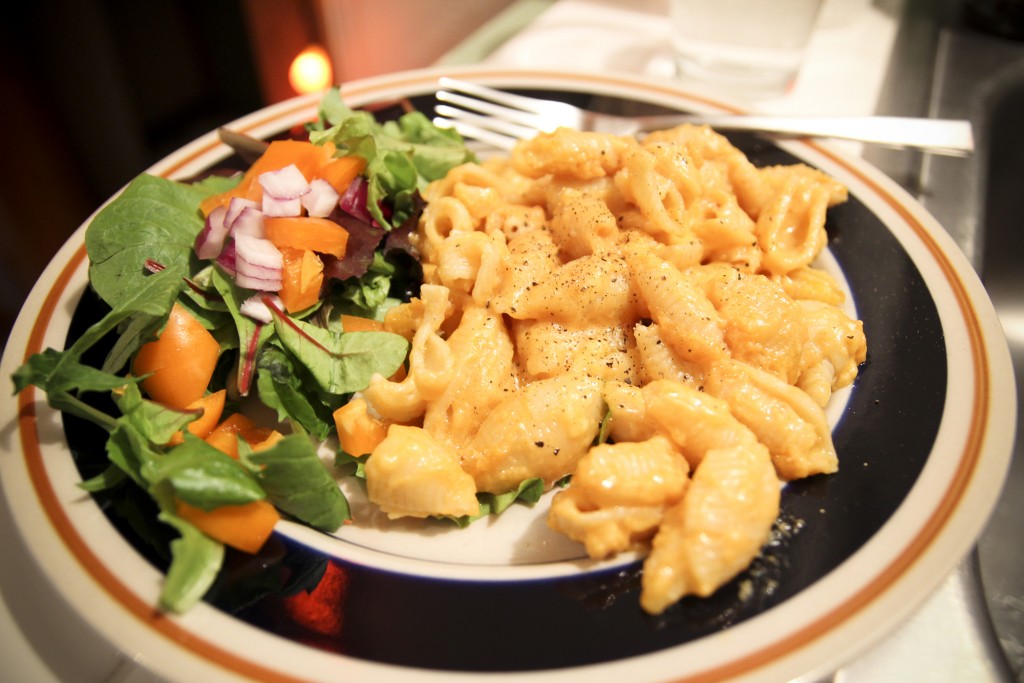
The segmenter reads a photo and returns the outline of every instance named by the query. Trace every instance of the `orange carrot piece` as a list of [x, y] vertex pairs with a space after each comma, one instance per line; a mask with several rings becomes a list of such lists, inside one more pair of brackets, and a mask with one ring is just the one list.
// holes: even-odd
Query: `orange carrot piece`
[[364, 317], [346, 314], [341, 314], [339, 318], [341, 323], [343, 332], [374, 331], [384, 331], [384, 326], [383, 322]]
[[345, 255], [348, 237], [348, 232], [337, 223], [325, 218], [302, 216], [304, 217], [264, 217], [264, 229], [266, 238], [280, 249], [287, 248], [308, 250], [341, 258]]
[[188, 521], [210, 537], [236, 549], [252, 554], [257, 553], [270, 535], [280, 516], [272, 504], [265, 500], [259, 500], [244, 504], [223, 506], [207, 511], [177, 499], [176, 511], [179, 516]]
[[214, 371], [221, 347], [211, 334], [182, 305], [174, 304], [165, 328], [156, 341], [146, 343], [140, 349], [133, 362], [132, 371], [135, 376], [150, 375], [141, 381], [142, 389], [154, 400], [179, 409], [185, 409], [194, 402], [203, 397]]
[[302, 254], [302, 259], [299, 277], [300, 288], [304, 291], [308, 290], [312, 288], [318, 290], [322, 284], [323, 280], [323, 263], [319, 256], [314, 252], [310, 250], [304, 250]]
[[[217, 425], [221, 417], [226, 399], [226, 390], [222, 389], [199, 399], [188, 406], [189, 410], [202, 409], [204, 413], [186, 426], [187, 431], [204, 440]], [[183, 432], [178, 431], [167, 444], [173, 446], [183, 443]]]
[[366, 401], [362, 398], [356, 398], [337, 409], [333, 414], [341, 448], [350, 455], [358, 457], [371, 453], [384, 439], [387, 435], [388, 423], [369, 414]]
[[362, 157], [350, 155], [330, 160], [318, 170], [316, 177], [327, 180], [339, 194], [344, 194], [347, 189], [354, 179], [365, 169], [366, 163]]
[[260, 427], [249, 418], [239, 413], [234, 413], [226, 418], [204, 439], [207, 443], [233, 458], [237, 459], [239, 455], [238, 439], [242, 437], [248, 444], [258, 444], [270, 437], [274, 430], [264, 427]]
[[315, 145], [307, 141], [293, 140], [278, 140], [270, 143], [264, 153], [245, 173], [237, 186], [226, 192], [209, 197], [202, 202], [200, 207], [205, 216], [217, 206], [229, 204], [231, 197], [243, 197], [258, 201], [262, 201], [262, 188], [257, 179], [263, 173], [280, 169], [294, 163], [308, 181], [318, 175], [319, 169], [331, 160], [335, 151], [335, 147], [332, 142], [325, 145]]
[[294, 313], [305, 309], [313, 305], [319, 300], [323, 279], [323, 263], [313, 251], [288, 248], [279, 248], [283, 260], [282, 279], [282, 286], [278, 293], [288, 313]]
[[252, 447], [253, 451], [262, 451], [270, 448], [276, 444], [279, 441], [284, 438], [284, 435], [275, 430], [270, 430], [266, 437], [259, 441], [252, 442]]

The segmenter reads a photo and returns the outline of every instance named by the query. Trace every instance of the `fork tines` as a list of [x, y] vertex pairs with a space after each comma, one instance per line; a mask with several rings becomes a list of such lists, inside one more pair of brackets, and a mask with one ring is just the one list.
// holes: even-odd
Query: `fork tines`
[[506, 150], [511, 149], [517, 140], [533, 137], [537, 132], [554, 130], [557, 126], [544, 112], [538, 110], [538, 102], [533, 99], [497, 90], [474, 83], [443, 77], [438, 81], [442, 89], [436, 93], [436, 98], [443, 103], [436, 106], [434, 123], [440, 127], [453, 128], [465, 137], [473, 138]]

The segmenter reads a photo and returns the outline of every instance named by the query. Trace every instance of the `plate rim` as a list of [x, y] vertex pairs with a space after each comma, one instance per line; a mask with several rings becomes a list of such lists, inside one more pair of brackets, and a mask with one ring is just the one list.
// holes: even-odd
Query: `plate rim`
[[[1011, 427], [1016, 416], [1013, 404], [994, 400], [996, 394], [1012, 396], [1012, 370], [1005, 381], [1009, 358], [995, 314], [979, 280], [949, 235], [909, 194], [869, 164], [822, 143], [796, 142], [779, 145], [794, 150], [798, 157], [840, 168], [886, 203], [888, 210], [905, 223], [951, 287], [966, 328], [974, 373], [973, 415], [964, 448], [967, 461], [965, 476], [954, 477], [941, 499], [942, 505], [895, 562], [887, 566], [885, 581], [861, 589], [869, 591], [859, 600], [848, 599], [842, 612], [833, 611], [831, 622], [851, 628], [861, 623], [888, 625], [870, 634], [863, 628], [825, 659], [819, 655], [822, 643], [836, 640], [837, 628], [830, 627], [819, 633], [820, 619], [773, 648], [685, 676], [682, 680], [709, 680], [732, 675], [754, 678], [803, 675], [802, 667], [833, 668], [879, 639], [927, 598], [945, 575], [922, 569], [927, 564], [939, 562], [951, 567], [970, 548], [996, 500], [964, 513], [964, 501], [979, 479], [1004, 481], [1013, 434], [1000, 433], [991, 427], [1009, 416]], [[612, 87], [649, 99], [685, 100], [715, 109], [738, 110], [742, 108], [694, 93], [669, 83], [627, 75], [556, 70], [462, 67], [420, 69], [359, 80], [342, 86], [343, 96], [356, 100], [368, 93], [401, 95], [429, 85], [441, 74], [473, 77], [495, 85], [546, 85], [585, 91], [598, 87], [605, 93]], [[30, 294], [16, 322], [4, 354], [4, 371], [19, 365], [26, 350], [41, 350], [59, 304], [66, 301], [69, 286], [80, 286], [85, 254], [82, 236], [91, 216], [65, 243]], [[130, 590], [124, 598], [142, 605], [142, 618], [191, 655], [214, 659], [214, 666], [265, 680], [301, 680], [220, 649], [198, 653], [184, 646], [197, 644], [187, 625], [209, 620], [205, 609], [181, 618], [157, 615]], [[252, 113], [227, 125], [255, 134], [283, 123], [282, 119], [315, 109], [319, 94], [293, 98]], [[147, 171], [171, 177], [185, 177], [220, 145], [213, 131], [151, 166]], [[17, 428], [26, 465], [30, 467], [31, 438], [40, 428], [40, 393], [33, 387], [16, 397]], [[65, 548], [83, 568], [82, 553], [92, 552], [65, 539]], [[909, 597], [899, 605], [888, 605], [883, 598], [897, 590]], [[138, 655], [157, 664], [147, 645], [139, 644]], [[31, 480], [37, 486], [47, 474], [39, 470]], [[25, 538], [38, 560], [40, 545]], [[659, 658], [665, 651], [627, 660]], [[953, 523], [960, 534], [941, 533]], [[17, 515], [13, 515], [20, 534], [26, 535]], [[702, 638], [673, 650], [704, 642]], [[173, 671], [183, 673], [179, 659]], [[23, 352], [18, 361], [11, 360], [17, 351]], [[13, 500], [5, 486], [5, 501]], [[60, 535], [75, 531], [56, 529]], [[439, 672], [448, 680], [453, 673]], [[416, 669], [418, 676], [431, 672]], [[137, 604], [131, 614], [139, 617]], [[41, 454], [34, 462], [41, 467]]]

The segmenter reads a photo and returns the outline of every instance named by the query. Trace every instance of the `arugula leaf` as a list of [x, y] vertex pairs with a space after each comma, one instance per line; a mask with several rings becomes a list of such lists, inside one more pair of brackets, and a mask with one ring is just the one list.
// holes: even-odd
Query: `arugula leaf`
[[78, 486], [87, 492], [94, 493], [106, 490], [115, 487], [124, 481], [128, 476], [122, 468], [112, 463], [101, 473], [79, 483]]
[[199, 602], [213, 584], [223, 564], [225, 552], [223, 544], [205, 535], [193, 525], [176, 514], [173, 496], [163, 485], [152, 492], [160, 507], [159, 519], [177, 530], [180, 535], [170, 543], [172, 559], [162, 585], [159, 601], [161, 608], [178, 613], [183, 613]]
[[16, 369], [12, 376], [16, 393], [31, 384], [55, 393], [67, 391], [73, 387], [84, 391], [108, 391], [121, 387], [132, 380], [79, 363], [76, 359], [70, 358], [67, 352], [60, 352], [48, 347], [41, 352], [30, 356], [26, 363]]
[[386, 332], [363, 332], [337, 333], [302, 321], [290, 319], [275, 309], [274, 314], [274, 327], [282, 344], [306, 368], [322, 390], [331, 394], [343, 394], [363, 390], [369, 385], [370, 378], [377, 372], [386, 377], [392, 375], [404, 362], [409, 346], [408, 341], [402, 336]]
[[114, 308], [133, 295], [147, 278], [146, 260], [153, 260], [165, 267], [181, 268], [181, 274], [197, 271], [199, 263], [193, 252], [194, 239], [203, 227], [203, 220], [196, 207], [212, 190], [202, 184], [190, 185], [144, 174], [134, 179], [116, 199], [99, 211], [86, 230], [85, 242], [90, 261], [89, 274], [90, 283], [101, 298]]
[[116, 419], [99, 411], [77, 398], [76, 393], [83, 391], [111, 391], [138, 379], [130, 379], [83, 364], [80, 358], [91, 348], [128, 319], [133, 319], [128, 328], [135, 339], [121, 343], [133, 347], [141, 346], [143, 339], [163, 325], [181, 287], [182, 269], [169, 268], [141, 280], [138, 288], [92, 326], [64, 352], [48, 349], [32, 356], [11, 375], [17, 393], [32, 384], [46, 392], [48, 402], [53, 408], [73, 414], [93, 422], [110, 432], [116, 425]]
[[[148, 483], [142, 473], [143, 466], [158, 459], [161, 454], [156, 451], [145, 437], [129, 421], [119, 420], [116, 427], [112, 431], [105, 445], [108, 458], [112, 464], [125, 474], [129, 476], [143, 489], [148, 489]], [[101, 480], [89, 480], [90, 487], [116, 479], [104, 473]]]
[[350, 516], [348, 502], [331, 474], [320, 459], [316, 447], [305, 434], [298, 432], [284, 437], [268, 448], [253, 453], [245, 444], [240, 444], [241, 459], [255, 470], [256, 477], [272, 503], [281, 510], [317, 529], [328, 532], [336, 531]]
[[377, 310], [387, 301], [391, 282], [390, 275], [368, 272], [362, 276], [348, 279], [344, 282], [338, 297], [342, 300], [350, 303], [349, 311], [353, 308], [363, 312], [363, 314], [372, 314]]
[[115, 401], [122, 414], [121, 420], [129, 422], [147, 440], [156, 444], [166, 444], [173, 436], [200, 415], [202, 411], [192, 410], [177, 410], [144, 398], [136, 384], [132, 383], [125, 386], [115, 394]]

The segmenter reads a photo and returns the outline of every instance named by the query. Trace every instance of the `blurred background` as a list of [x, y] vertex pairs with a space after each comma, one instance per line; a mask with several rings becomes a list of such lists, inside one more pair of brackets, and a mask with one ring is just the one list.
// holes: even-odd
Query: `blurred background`
[[[502, 9], [512, 0], [225, 0], [51, 0], [45, 3], [21, 2], [6, 8], [0, 23], [0, 124], [4, 133], [0, 165], [0, 349], [22, 304], [44, 267], [67, 238], [101, 204], [129, 180], [175, 149], [229, 121], [299, 93], [301, 88], [288, 74], [296, 58], [308, 48], [327, 57], [329, 82], [338, 83], [365, 76], [428, 65]], [[458, 13], [443, 10], [458, 4]]]

